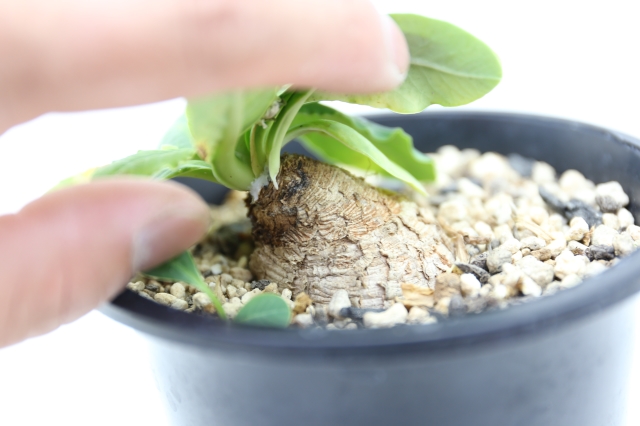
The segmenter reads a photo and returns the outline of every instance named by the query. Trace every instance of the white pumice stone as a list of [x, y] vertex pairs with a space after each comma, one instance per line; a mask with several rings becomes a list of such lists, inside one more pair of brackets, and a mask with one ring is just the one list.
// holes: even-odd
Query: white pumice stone
[[175, 309], [182, 310], [186, 310], [189, 306], [188, 302], [184, 300], [176, 298], [176, 299], [170, 306]]
[[620, 228], [624, 230], [628, 228], [629, 226], [634, 225], [634, 218], [630, 211], [625, 208], [620, 208], [617, 213]]
[[286, 300], [291, 300], [292, 296], [292, 291], [289, 289], [286, 288], [282, 290], [281, 296]]
[[444, 315], [448, 315], [449, 311], [449, 306], [451, 301], [451, 297], [445, 296], [447, 297], [443, 297], [438, 300], [434, 309]]
[[634, 241], [640, 241], [640, 226], [634, 225], [630, 225], [629, 227], [628, 225], [626, 232], [628, 232]]
[[503, 224], [495, 227], [493, 231], [496, 239], [502, 244], [504, 242], [509, 239], [514, 238], [514, 236], [510, 226], [507, 224]]
[[426, 324], [436, 322], [436, 319], [430, 315], [427, 309], [417, 306], [413, 306], [409, 311], [407, 318], [407, 323], [412, 324]]
[[520, 241], [515, 238], [510, 238], [506, 240], [497, 248], [499, 249], [506, 250], [514, 254], [519, 251], [522, 245]]
[[468, 216], [467, 212], [466, 203], [461, 199], [457, 198], [452, 200], [446, 201], [440, 205], [438, 213], [438, 218], [446, 222], [447, 223], [451, 224], [465, 220]]
[[602, 221], [604, 225], [609, 227], [615, 230], [619, 230], [620, 226], [620, 223], [617, 214], [611, 213], [604, 213], [602, 217]]
[[556, 231], [561, 232], [566, 224], [566, 219], [559, 214], [555, 213], [550, 215], [548, 220], [546, 223], [548, 229], [545, 229], [545, 231], [550, 232]]
[[223, 304], [222, 307], [226, 315], [231, 319], [233, 319], [237, 314], [243, 306], [242, 302], [237, 298], [235, 298], [230, 301], [226, 303]]
[[532, 221], [537, 224], [540, 225], [548, 220], [549, 216], [548, 212], [544, 207], [540, 206], [533, 206], [529, 208], [528, 213]]
[[240, 299], [242, 303], [243, 304], [244, 304], [248, 303], [251, 299], [257, 295], [262, 293], [263, 292], [259, 289], [257, 288], [253, 290], [244, 294]]
[[480, 289], [481, 289], [482, 285], [475, 275], [467, 273], [460, 276], [460, 288], [463, 296], [467, 296], [474, 297], [478, 294]]
[[245, 287], [239, 287], [241, 288], [237, 288], [236, 293], [236, 297], [240, 298], [245, 295], [248, 291]]
[[476, 198], [484, 198], [486, 194], [484, 190], [479, 186], [470, 180], [466, 178], [460, 178], [458, 181], [458, 191], [465, 196], [471, 198], [475, 197]]
[[575, 191], [572, 195], [572, 198], [577, 199], [584, 202], [589, 205], [594, 206], [596, 205], [596, 198], [595, 187], [593, 188], [586, 188]]
[[611, 182], [603, 183], [596, 186], [596, 202], [603, 212], [616, 212], [621, 208], [625, 206], [629, 203], [629, 197], [618, 182]]
[[367, 328], [384, 328], [391, 327], [398, 324], [402, 324], [406, 322], [408, 315], [408, 313], [404, 305], [400, 303], [395, 303], [389, 308], [382, 312], [366, 312], [363, 317], [364, 326]]
[[200, 292], [196, 292], [192, 297], [193, 305], [199, 308], [203, 308], [207, 306], [212, 304], [211, 300], [207, 294]]
[[462, 154], [458, 148], [452, 145], [446, 145], [439, 148], [436, 153], [432, 154], [434, 160], [439, 171], [438, 175], [445, 174], [449, 176], [459, 176], [462, 172], [464, 165], [464, 160]]
[[516, 263], [520, 261], [523, 257], [523, 253], [521, 251], [517, 251], [519, 252], [514, 253], [511, 258], [512, 263]]
[[278, 292], [278, 285], [275, 283], [271, 283], [266, 286], [265, 287], [263, 290], [264, 293], [270, 293], [277, 294]]
[[579, 276], [584, 279], [597, 275], [605, 271], [608, 268], [604, 264], [598, 261], [593, 261], [587, 265]]
[[479, 295], [482, 297], [488, 297], [491, 292], [493, 288], [493, 285], [489, 284], [484, 284], [481, 289], [480, 288]]
[[295, 316], [293, 320], [293, 323], [302, 328], [306, 328], [311, 326], [314, 324], [313, 317], [311, 314], [306, 313], [302, 313]]
[[554, 269], [555, 276], [562, 280], [567, 276], [572, 275], [577, 275], [581, 273], [589, 262], [589, 260], [584, 256], [575, 256], [568, 248], [555, 258], [556, 263]]
[[178, 299], [174, 296], [168, 293], [158, 293], [154, 296], [154, 300], [159, 303], [166, 306], [170, 306]]
[[579, 241], [569, 241], [567, 245], [567, 249], [571, 251], [574, 255], [584, 255], [587, 249], [587, 246], [578, 242]]
[[230, 286], [227, 286], [227, 295], [229, 298], [238, 297], [238, 292], [236, 287], [232, 285], [228, 285]]
[[568, 275], [562, 279], [560, 283], [560, 287], [563, 288], [570, 288], [575, 286], [581, 283], [582, 281], [579, 275], [575, 274], [571, 275]]
[[562, 190], [571, 195], [575, 192], [581, 189], [588, 188], [588, 184], [587, 180], [579, 171], [572, 169], [566, 171], [562, 174], [558, 180], [558, 183]]
[[131, 283], [127, 284], [127, 288], [133, 291], [140, 292], [145, 289], [145, 283], [142, 281], [139, 281], [135, 282], [129, 282]]
[[538, 297], [542, 295], [542, 289], [534, 280], [527, 276], [523, 276], [519, 284], [519, 289], [521, 293], [525, 296], [529, 296]]
[[531, 237], [527, 237], [523, 239], [520, 241], [522, 249], [523, 248], [527, 248], [533, 251], [533, 250], [537, 250], [541, 248], [546, 246], [546, 243], [544, 239], [538, 237], [532, 236]]
[[490, 226], [486, 222], [482, 221], [478, 221], [474, 224], [474, 228], [477, 233], [482, 237], [488, 239], [489, 241], [493, 239], [494, 235], [493, 231]]
[[470, 162], [469, 167], [469, 172], [470, 176], [484, 181], [485, 180], [497, 178], [507, 178], [514, 173], [507, 161], [505, 157], [492, 152], [488, 152], [483, 154], [478, 158]]
[[494, 286], [491, 292], [491, 296], [496, 299], [499, 300], [503, 300], [509, 297], [510, 293], [508, 287], [502, 284], [498, 284]]
[[625, 256], [633, 252], [635, 248], [634, 241], [629, 233], [623, 231], [623, 233], [616, 235], [613, 240], [613, 245], [615, 252], [616, 256]]
[[522, 271], [516, 265], [510, 264], [504, 264], [503, 267], [502, 278], [499, 283], [509, 287], [516, 287], [520, 281], [523, 276]]
[[553, 281], [554, 274], [554, 270], [553, 266], [544, 263], [538, 260], [535, 257], [531, 256], [525, 256], [517, 265], [522, 271], [525, 274], [534, 280], [539, 286], [544, 286]]
[[496, 224], [507, 224], [511, 219], [515, 208], [512, 197], [507, 194], [499, 194], [490, 198], [485, 204], [486, 211], [491, 217]]
[[210, 269], [211, 273], [215, 275], [219, 275], [222, 274], [222, 265], [220, 264], [214, 264]]
[[570, 222], [570, 229], [566, 235], [566, 239], [569, 240], [579, 241], [583, 239], [585, 234], [589, 231], [589, 227], [586, 221], [581, 217], [574, 217]]
[[180, 283], [175, 283], [171, 285], [170, 289], [170, 293], [177, 298], [182, 299], [186, 298], [186, 289], [184, 285]]
[[489, 272], [493, 274], [502, 271], [502, 265], [506, 263], [511, 263], [511, 259], [512, 255], [511, 251], [503, 249], [496, 249], [489, 252], [486, 261]]
[[328, 312], [331, 317], [338, 319], [342, 318], [340, 311], [344, 308], [351, 307], [351, 302], [348, 294], [346, 290], [340, 289], [334, 293], [328, 307]]
[[230, 275], [226, 273], [224, 273], [220, 275], [220, 283], [225, 286], [231, 284], [234, 278]]
[[619, 233], [614, 229], [605, 225], [598, 225], [595, 229], [591, 237], [591, 245], [600, 245], [613, 247], [613, 239]]
[[550, 182], [555, 182], [556, 174], [555, 169], [546, 162], [536, 161], [533, 166], [532, 171], [532, 179], [538, 184], [542, 184]]

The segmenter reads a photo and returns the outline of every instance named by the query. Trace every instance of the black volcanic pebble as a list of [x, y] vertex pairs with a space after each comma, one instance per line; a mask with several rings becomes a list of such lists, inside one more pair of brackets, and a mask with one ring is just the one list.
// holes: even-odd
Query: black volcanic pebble
[[515, 153], [511, 153], [513, 154], [509, 154], [507, 158], [510, 166], [519, 174], [523, 177], [531, 177], [532, 173], [533, 165], [535, 164], [535, 160], [525, 157]]
[[561, 214], [569, 221], [575, 217], [581, 217], [586, 221], [589, 227], [596, 226], [602, 223], [602, 213], [593, 207], [583, 201], [576, 199], [572, 199], [568, 202], [562, 201], [549, 191], [541, 186], [539, 189], [539, 193], [543, 200], [554, 210]]
[[564, 214], [568, 221], [569, 221], [575, 217], [580, 217], [584, 219], [587, 223], [590, 228], [598, 225], [602, 223], [602, 213], [597, 210], [583, 201], [574, 199], [572, 199], [568, 204], [567, 202], [565, 209]]
[[385, 311], [383, 309], [369, 308], [364, 308], [349, 307], [340, 309], [340, 316], [354, 320], [361, 321], [365, 313], [369, 312], [373, 312], [377, 313]]
[[472, 265], [479, 267], [488, 272], [488, 268], [487, 265], [486, 260], [488, 256], [488, 252], [483, 252], [481, 253], [476, 255], [471, 258], [469, 263]]
[[611, 260], [615, 258], [615, 252], [613, 247], [601, 245], [592, 245], [587, 248], [585, 252], [586, 256], [592, 261], [597, 260], [603, 260], [607, 261]]
[[264, 290], [264, 288], [270, 284], [270, 281], [265, 279], [257, 281], [253, 281], [251, 284], [251, 288], [254, 289]]
[[567, 204], [561, 200], [548, 190], [540, 185], [539, 189], [539, 193], [542, 199], [554, 210], [560, 213], [564, 214], [565, 209]]
[[[464, 273], [468, 273], [472, 274], [483, 284], [488, 282], [490, 275], [487, 271], [480, 267], [472, 264], [456, 263], [455, 265]], [[486, 255], [485, 257], [485, 266], [486, 264]]]
[[458, 186], [457, 182], [454, 181], [447, 185], [446, 185], [439, 190], [439, 194], [443, 195], [446, 194], [453, 193], [458, 191]]

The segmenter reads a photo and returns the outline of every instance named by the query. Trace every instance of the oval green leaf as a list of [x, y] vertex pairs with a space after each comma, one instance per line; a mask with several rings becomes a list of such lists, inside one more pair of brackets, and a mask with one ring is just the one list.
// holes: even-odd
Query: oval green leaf
[[495, 53], [484, 43], [465, 31], [449, 23], [413, 14], [398, 14], [391, 15], [406, 36], [410, 52], [410, 66], [407, 77], [403, 84], [393, 91], [370, 95], [349, 95], [316, 93], [311, 100], [335, 100], [381, 108], [388, 108], [399, 113], [415, 113], [423, 110], [430, 105], [455, 106], [467, 104], [484, 96], [498, 84], [502, 76], [501, 65]]
[[99, 168], [92, 174], [94, 178], [119, 175], [129, 175], [152, 176], [167, 169], [173, 169], [177, 167], [182, 163], [193, 159], [196, 155], [194, 148], [184, 148], [182, 149], [169, 149], [140, 151], [135, 154]]
[[[427, 182], [435, 180], [435, 168], [432, 159], [414, 148], [412, 137], [400, 128], [391, 128], [383, 126], [360, 117], [349, 116], [326, 106], [316, 103], [311, 103], [303, 106], [293, 122], [292, 127], [302, 125], [320, 119], [326, 119], [341, 123], [350, 127], [367, 139], [390, 160], [407, 171], [419, 181]], [[379, 166], [367, 156], [349, 148], [340, 142], [322, 133], [307, 133], [299, 138], [307, 149], [328, 163], [353, 167], [366, 171], [391, 176], [384, 168]]]
[[291, 320], [291, 311], [285, 301], [280, 296], [270, 293], [263, 293], [254, 297], [239, 311], [234, 320], [237, 323], [254, 326], [265, 327], [284, 328], [288, 326]]
[[188, 283], [200, 291], [208, 295], [212, 302], [220, 318], [226, 319], [226, 315], [220, 302], [208, 285], [203, 279], [190, 253], [185, 251], [178, 256], [152, 269], [142, 272], [144, 275], [161, 280], [174, 281], [180, 281]]
[[365, 156], [384, 170], [391, 176], [408, 184], [421, 194], [426, 194], [425, 190], [420, 182], [410, 173], [392, 161], [371, 142], [355, 130], [344, 124], [335, 121], [327, 120], [317, 120], [294, 128], [287, 134], [287, 140], [289, 140], [300, 137], [310, 132], [318, 132], [338, 141], [350, 149]]

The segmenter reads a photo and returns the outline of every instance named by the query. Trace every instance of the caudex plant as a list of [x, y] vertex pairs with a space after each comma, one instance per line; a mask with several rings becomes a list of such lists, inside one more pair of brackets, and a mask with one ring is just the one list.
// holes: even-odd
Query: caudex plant
[[[466, 104], [481, 97], [494, 88], [502, 76], [498, 58], [485, 44], [466, 32], [448, 23], [415, 15], [391, 15], [406, 36], [412, 61], [405, 82], [393, 91], [369, 95], [345, 95], [291, 87], [275, 87], [221, 94], [188, 101], [186, 112], [167, 133], [158, 150], [143, 151], [93, 171], [91, 180], [114, 175], [143, 175], [158, 179], [189, 177], [207, 180], [250, 193], [248, 204], [256, 248], [248, 263], [255, 278], [269, 280], [292, 290], [294, 295], [304, 292], [317, 304], [327, 304], [337, 289], [346, 289], [354, 306], [376, 308], [402, 294], [401, 283], [433, 288], [436, 275], [452, 266], [453, 256], [442, 239], [439, 228], [425, 220], [416, 204], [396, 194], [373, 187], [337, 166], [374, 173], [402, 182], [417, 191], [424, 193], [423, 183], [435, 179], [434, 165], [428, 157], [414, 149], [411, 137], [399, 128], [387, 128], [358, 117], [348, 116], [318, 102], [335, 100], [387, 109], [400, 113], [417, 113], [432, 104], [451, 106]], [[143, 274], [159, 279], [186, 282], [209, 296], [220, 318], [227, 319], [220, 301], [202, 278], [191, 255], [187, 252]], [[268, 326], [288, 326], [291, 314], [287, 304], [278, 295], [265, 293], [251, 299], [234, 318], [235, 322]], [[295, 138], [325, 163], [300, 156], [281, 156], [282, 147]]]

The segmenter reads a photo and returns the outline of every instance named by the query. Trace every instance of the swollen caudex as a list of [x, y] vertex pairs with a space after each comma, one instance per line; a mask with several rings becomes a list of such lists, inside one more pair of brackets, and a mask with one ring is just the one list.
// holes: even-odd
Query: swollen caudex
[[250, 259], [250, 268], [257, 277], [276, 282], [298, 294], [303, 292], [309, 295], [315, 304], [328, 304], [337, 290], [346, 290], [354, 306], [365, 308], [383, 308], [402, 295], [401, 284], [408, 283], [427, 288], [434, 288], [437, 275], [453, 267], [453, 255], [443, 242], [440, 227], [423, 216], [415, 203], [376, 189], [341, 169], [300, 156], [286, 156], [283, 160], [278, 179], [278, 190], [272, 184], [263, 189], [258, 200], [248, 206], [256, 248]]

